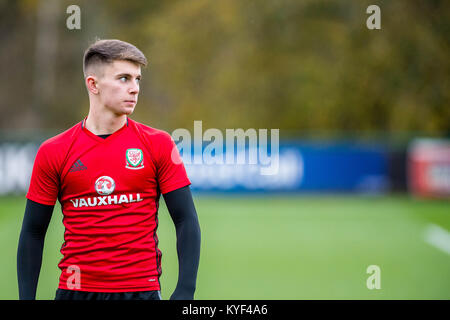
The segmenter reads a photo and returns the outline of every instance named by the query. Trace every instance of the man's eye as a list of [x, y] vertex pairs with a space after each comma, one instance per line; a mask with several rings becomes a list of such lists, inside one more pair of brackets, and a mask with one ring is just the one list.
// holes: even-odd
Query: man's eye
[[141, 80], [142, 79], [137, 78], [136, 80], [137, 84], [139, 84]]
[[127, 78], [125, 77], [121, 77], [119, 80], [123, 82], [126, 82], [127, 80]]

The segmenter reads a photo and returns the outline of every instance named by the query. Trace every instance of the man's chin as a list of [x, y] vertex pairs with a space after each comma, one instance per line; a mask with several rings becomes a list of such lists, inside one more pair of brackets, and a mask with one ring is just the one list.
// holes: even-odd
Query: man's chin
[[121, 113], [125, 115], [131, 115], [134, 111], [135, 108], [133, 107], [124, 107], [123, 109], [122, 107]]
[[110, 110], [109, 111], [113, 113], [117, 116], [126, 115], [130, 115], [134, 112], [135, 106], [136, 105], [117, 105], [119, 106], [109, 107], [105, 108]]

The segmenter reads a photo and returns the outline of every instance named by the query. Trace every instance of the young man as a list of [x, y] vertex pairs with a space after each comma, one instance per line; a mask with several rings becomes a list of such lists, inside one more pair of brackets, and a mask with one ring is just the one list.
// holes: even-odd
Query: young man
[[146, 66], [147, 60], [141, 51], [131, 44], [117, 40], [98, 40], [85, 51], [83, 68], [90, 105], [89, 113], [85, 119], [66, 131], [44, 142], [40, 147], [36, 156], [28, 193], [24, 218], [19, 241], [17, 261], [19, 299], [34, 299], [41, 265], [44, 238], [57, 198], [61, 204], [65, 229], [64, 240], [61, 250], [63, 257], [58, 266], [62, 270], [55, 299], [160, 299], [161, 252], [158, 248], [157, 234], [159, 198], [162, 193], [176, 229], [179, 270], [178, 284], [170, 299], [193, 299], [195, 290], [200, 251], [200, 230], [197, 215], [189, 188], [190, 182], [171, 136], [166, 132], [149, 127], [132, 120], [128, 116], [134, 111], [138, 98], [142, 67]]

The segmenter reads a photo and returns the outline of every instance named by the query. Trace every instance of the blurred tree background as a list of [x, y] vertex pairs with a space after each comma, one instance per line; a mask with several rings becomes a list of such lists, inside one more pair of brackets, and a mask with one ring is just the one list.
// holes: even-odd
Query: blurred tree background
[[[82, 52], [97, 38], [117, 38], [134, 44], [146, 54], [150, 64], [143, 72], [140, 97], [133, 119], [167, 131], [181, 127], [191, 129], [195, 120], [203, 120], [203, 128], [280, 128], [281, 138], [293, 135], [341, 135], [366, 136], [383, 134], [388, 136], [415, 135], [446, 136], [450, 133], [449, 82], [449, 38], [450, 2], [443, 0], [350, 1], [334, 0], [263, 0], [121, 1], [0, 0], [0, 61], [3, 78], [0, 87], [0, 135], [8, 132], [61, 131], [81, 120], [88, 113], [88, 98], [84, 86], [82, 71]], [[69, 30], [66, 26], [66, 8], [73, 3], [81, 8], [81, 30]], [[381, 9], [381, 30], [368, 30], [366, 7], [376, 3]]]

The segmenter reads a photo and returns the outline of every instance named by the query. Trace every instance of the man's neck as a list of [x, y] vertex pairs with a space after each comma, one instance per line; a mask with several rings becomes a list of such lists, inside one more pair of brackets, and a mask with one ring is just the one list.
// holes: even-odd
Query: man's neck
[[127, 116], [124, 114], [119, 116], [111, 114], [106, 114], [93, 112], [91, 109], [85, 122], [85, 127], [91, 132], [96, 135], [100, 135], [111, 134], [115, 132], [124, 126], [127, 121]]

